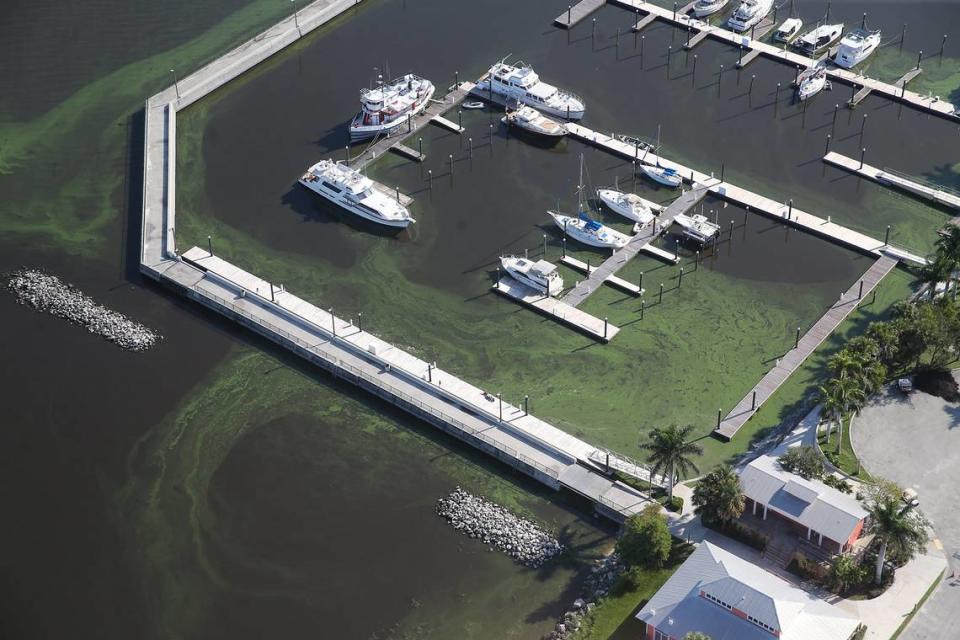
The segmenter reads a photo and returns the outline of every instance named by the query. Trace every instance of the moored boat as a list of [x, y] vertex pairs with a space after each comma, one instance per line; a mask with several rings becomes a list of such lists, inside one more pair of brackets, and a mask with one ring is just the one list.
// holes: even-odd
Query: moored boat
[[682, 228], [683, 236], [700, 244], [704, 244], [708, 242], [718, 234], [720, 229], [719, 225], [709, 221], [705, 216], [698, 214], [691, 215], [679, 214], [674, 219], [675, 223]]
[[821, 66], [817, 66], [802, 72], [798, 78], [797, 91], [798, 99], [802, 101], [809, 99], [821, 91], [830, 84], [827, 78], [827, 72], [825, 67]]
[[604, 205], [614, 212], [638, 224], [642, 227], [654, 220], [655, 216], [649, 202], [645, 200], [636, 194], [623, 192], [615, 189], [600, 188], [596, 192], [597, 196]]
[[299, 178], [299, 183], [333, 203], [353, 214], [376, 223], [392, 227], [405, 228], [415, 221], [405, 206], [389, 195], [377, 189], [373, 181], [343, 164], [327, 159], [314, 164]]
[[771, 11], [774, 0], [742, 0], [735, 12], [729, 17], [727, 24], [731, 29], [738, 32], [742, 32], [746, 31], [763, 20], [764, 17]]
[[660, 184], [673, 188], [679, 187], [682, 183], [682, 178], [675, 169], [662, 167], [658, 165], [642, 165], [641, 170], [649, 177]]
[[821, 25], [805, 33], [794, 45], [799, 49], [809, 55], [815, 54], [830, 46], [840, 38], [843, 32], [844, 26], [843, 22], [835, 24], [827, 24]]
[[549, 296], [559, 295], [563, 289], [563, 281], [555, 265], [545, 260], [532, 261], [527, 258], [514, 256], [501, 256], [501, 265], [510, 276], [523, 284]]
[[388, 135], [402, 126], [411, 118], [420, 114], [428, 105], [435, 91], [434, 83], [413, 74], [407, 74], [385, 83], [378, 79], [378, 87], [361, 90], [361, 110], [353, 119], [350, 126], [350, 136], [352, 140], [361, 140], [384, 134]]
[[864, 60], [879, 46], [881, 39], [881, 30], [871, 31], [863, 28], [859, 28], [849, 33], [842, 39], [834, 61], [838, 66], [849, 69], [855, 66]]
[[513, 101], [527, 104], [546, 114], [571, 120], [583, 119], [585, 108], [584, 101], [574, 94], [543, 82], [533, 68], [520, 62], [514, 65], [501, 61], [492, 66], [485, 77], [476, 85], [475, 91], [490, 91], [504, 98], [509, 102]]
[[725, 6], [726, 6], [729, 0], [697, 0], [692, 9], [692, 12], [694, 16], [699, 18], [711, 15], [721, 10]]
[[556, 224], [570, 237], [589, 246], [604, 248], [619, 249], [626, 245], [629, 239], [626, 235], [603, 225], [583, 213], [576, 217], [568, 216], [556, 211], [547, 211]]
[[798, 34], [803, 25], [803, 21], [799, 18], [789, 18], [783, 22], [774, 34], [774, 39], [779, 42], [788, 43], [792, 41]]
[[552, 137], [560, 137], [567, 134], [567, 129], [565, 125], [544, 115], [532, 107], [525, 105], [520, 105], [516, 110], [508, 111], [501, 121], [509, 126], [514, 126], [532, 133]]
[[484, 108], [484, 103], [481, 101], [467, 101], [462, 104], [462, 109], [473, 110], [478, 110]]

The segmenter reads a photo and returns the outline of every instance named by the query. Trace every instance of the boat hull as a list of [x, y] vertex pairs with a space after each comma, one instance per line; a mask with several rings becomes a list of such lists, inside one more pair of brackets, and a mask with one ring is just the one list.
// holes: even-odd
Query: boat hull
[[580, 221], [576, 218], [565, 216], [552, 212], [548, 212], [551, 216], [556, 224], [565, 234], [581, 243], [592, 247], [614, 249], [620, 248], [626, 244], [625, 242], [620, 240], [604, 242], [595, 236], [584, 232], [578, 224]]
[[358, 113], [351, 122], [349, 129], [351, 141], [356, 141], [368, 139], [384, 134], [388, 136], [400, 131], [408, 124], [408, 118], [418, 117], [427, 107], [435, 92], [435, 88], [431, 87], [424, 99], [405, 114], [388, 123], [369, 125], [362, 125], [362, 113]]
[[401, 229], [407, 228], [412, 223], [416, 221], [413, 218], [391, 219], [380, 218], [349, 202], [334, 196], [328, 193], [314, 183], [301, 179], [300, 178], [299, 183], [321, 197], [329, 202], [350, 213], [366, 220], [385, 227]]
[[644, 206], [639, 212], [633, 207], [618, 200], [619, 192], [605, 189], [598, 189], [597, 195], [601, 202], [608, 208], [615, 213], [629, 220], [645, 225], [653, 220], [654, 215], [648, 207]]
[[695, 17], [700, 18], [715, 14], [728, 4], [728, 0], [720, 0], [720, 1], [698, 6], [697, 4], [693, 7], [692, 12]]
[[878, 46], [879, 40], [857, 52], [853, 53], [844, 52], [844, 51], [839, 52], [833, 62], [843, 68], [849, 69], [856, 66], [868, 58]]
[[644, 166], [642, 169], [645, 175], [646, 175], [659, 184], [672, 188], [676, 188], [680, 186], [682, 182], [682, 178], [678, 175], [674, 174], [673, 175], [665, 174], [656, 167]]

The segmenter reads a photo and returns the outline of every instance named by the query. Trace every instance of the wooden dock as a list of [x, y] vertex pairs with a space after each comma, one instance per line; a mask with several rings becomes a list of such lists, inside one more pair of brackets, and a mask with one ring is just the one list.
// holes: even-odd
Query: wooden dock
[[390, 147], [390, 150], [404, 156], [417, 162], [423, 162], [426, 158], [425, 154], [423, 154], [401, 143], [396, 143]]
[[[848, 107], [854, 108], [864, 99], [874, 91], [874, 86], [868, 85], [863, 87], [858, 91], [854, 95], [847, 103]], [[906, 84], [922, 73], [922, 68], [916, 67], [906, 73], [894, 83], [894, 86], [901, 88], [901, 93], [905, 90]]]
[[402, 205], [409, 208], [414, 202], [413, 198], [401, 192], [396, 188], [392, 189], [384, 184], [371, 180], [374, 189], [395, 200]]
[[606, 0], [582, 0], [576, 4], [571, 6], [554, 20], [554, 24], [566, 29], [570, 29], [606, 4]]
[[690, 210], [706, 196], [709, 188], [701, 185], [684, 193], [662, 211], [656, 220], [631, 238], [629, 242], [588, 274], [587, 279], [583, 280], [563, 297], [563, 301], [574, 307], [579, 306], [606, 281], [612, 277], [642, 250], [670, 228], [676, 216]]
[[[748, 208], [753, 212], [767, 216], [875, 257], [888, 254], [895, 254], [901, 259], [922, 265], [926, 263], [926, 259], [907, 250], [889, 244], [802, 210], [798, 207], [771, 199], [728, 182], [722, 182], [711, 175], [705, 174], [655, 154], [651, 150], [640, 157], [641, 162], [675, 169], [686, 181], [708, 185], [712, 195]], [[577, 123], [567, 123], [568, 135], [631, 161], [635, 153], [634, 146], [608, 135], [594, 131]]]
[[[604, 281], [613, 287], [630, 294], [637, 296], [643, 295], [644, 291], [640, 286], [627, 281], [614, 275], [609, 277]], [[589, 276], [597, 267], [584, 262], [570, 256], [565, 255], [561, 258], [560, 262], [565, 265]]]
[[857, 307], [860, 301], [870, 293], [884, 277], [894, 269], [898, 261], [892, 256], [882, 256], [865, 272], [861, 279], [854, 283], [799, 340], [794, 348], [778, 360], [776, 364], [760, 381], [734, 408], [727, 416], [720, 421], [713, 433], [717, 437], [726, 441], [731, 440], [747, 421], [804, 362], [813, 352]]
[[610, 323], [605, 319], [600, 319], [580, 310], [561, 299], [547, 296], [521, 283], [509, 276], [502, 276], [498, 282], [494, 284], [493, 289], [496, 293], [510, 298], [543, 314], [548, 317], [582, 332], [587, 335], [603, 342], [608, 342], [614, 338], [620, 329]]
[[434, 115], [431, 119], [431, 121], [447, 129], [459, 134], [465, 132], [465, 128], [439, 115]]
[[894, 187], [908, 192], [921, 198], [929, 200], [938, 205], [960, 210], [960, 193], [938, 185], [926, 184], [894, 171], [881, 169], [867, 164], [862, 164], [856, 160], [835, 152], [829, 152], [823, 158], [825, 162], [846, 170], [857, 175], [877, 182], [886, 186]]
[[[749, 33], [739, 34], [718, 25], [712, 25], [688, 15], [682, 11], [675, 11], [644, 0], [610, 0], [611, 4], [619, 5], [633, 12], [641, 12], [647, 16], [654, 15], [659, 19], [677, 26], [683, 30], [693, 29], [701, 33], [737, 48], [743, 45], [746, 50], [743, 65], [755, 58], [749, 54], [763, 55], [788, 65], [793, 68], [799, 65], [804, 68], [815, 65], [817, 61], [795, 51], [780, 48], [774, 44], [760, 40], [770, 29], [758, 26], [751, 38]], [[914, 108], [954, 120], [956, 106], [934, 96], [925, 96], [896, 85], [860, 75], [855, 71], [833, 66], [827, 69], [830, 80], [863, 87], [870, 87], [872, 92], [903, 102]]]

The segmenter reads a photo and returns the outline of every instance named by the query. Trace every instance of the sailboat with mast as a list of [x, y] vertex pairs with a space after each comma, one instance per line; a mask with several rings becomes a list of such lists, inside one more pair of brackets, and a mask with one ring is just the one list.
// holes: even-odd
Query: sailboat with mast
[[601, 248], [611, 248], [615, 250], [625, 246], [629, 240], [628, 236], [613, 229], [605, 226], [589, 217], [586, 204], [583, 198], [584, 189], [583, 176], [583, 155], [580, 154], [580, 173], [578, 189], [578, 217], [569, 216], [554, 210], [548, 210], [548, 214], [552, 217], [557, 226], [563, 230], [564, 234], [586, 245]]
[[678, 188], [682, 183], [682, 178], [676, 170], [672, 168], [661, 167], [659, 163], [660, 137], [660, 125], [658, 125], [657, 143], [656, 152], [656, 160], [654, 165], [645, 164], [640, 168], [646, 175], [658, 183], [671, 188]]

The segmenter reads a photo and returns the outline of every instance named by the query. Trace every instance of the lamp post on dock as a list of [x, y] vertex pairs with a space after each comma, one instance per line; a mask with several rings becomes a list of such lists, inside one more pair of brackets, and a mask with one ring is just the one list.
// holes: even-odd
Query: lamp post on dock
[[174, 69], [170, 69], [170, 73], [171, 73], [174, 79], [175, 90], [177, 99], [180, 100], [181, 97], [179, 92], [177, 75]]
[[358, 329], [361, 333], [363, 330], [363, 324], [362, 319], [363, 317], [362, 312], [358, 312]]
[[795, 348], [796, 350], [799, 346], [799, 342], [801, 331], [800, 327], [796, 327], [795, 342]]
[[947, 40], [947, 34], [944, 34], [942, 40], [940, 51], [940, 57], [942, 58], [944, 54], [945, 45]]
[[499, 421], [502, 422], [503, 420], [503, 413], [502, 408], [503, 410], [502, 397], [502, 393], [498, 392], [497, 394], [499, 410]]
[[297, 7], [296, 0], [290, 0], [290, 1], [294, 8], [294, 13], [295, 25], [298, 32], [302, 34], [300, 31], [300, 28], [298, 20], [298, 11]]
[[525, 395], [524, 398], [524, 415], [529, 415], [529, 395]]

